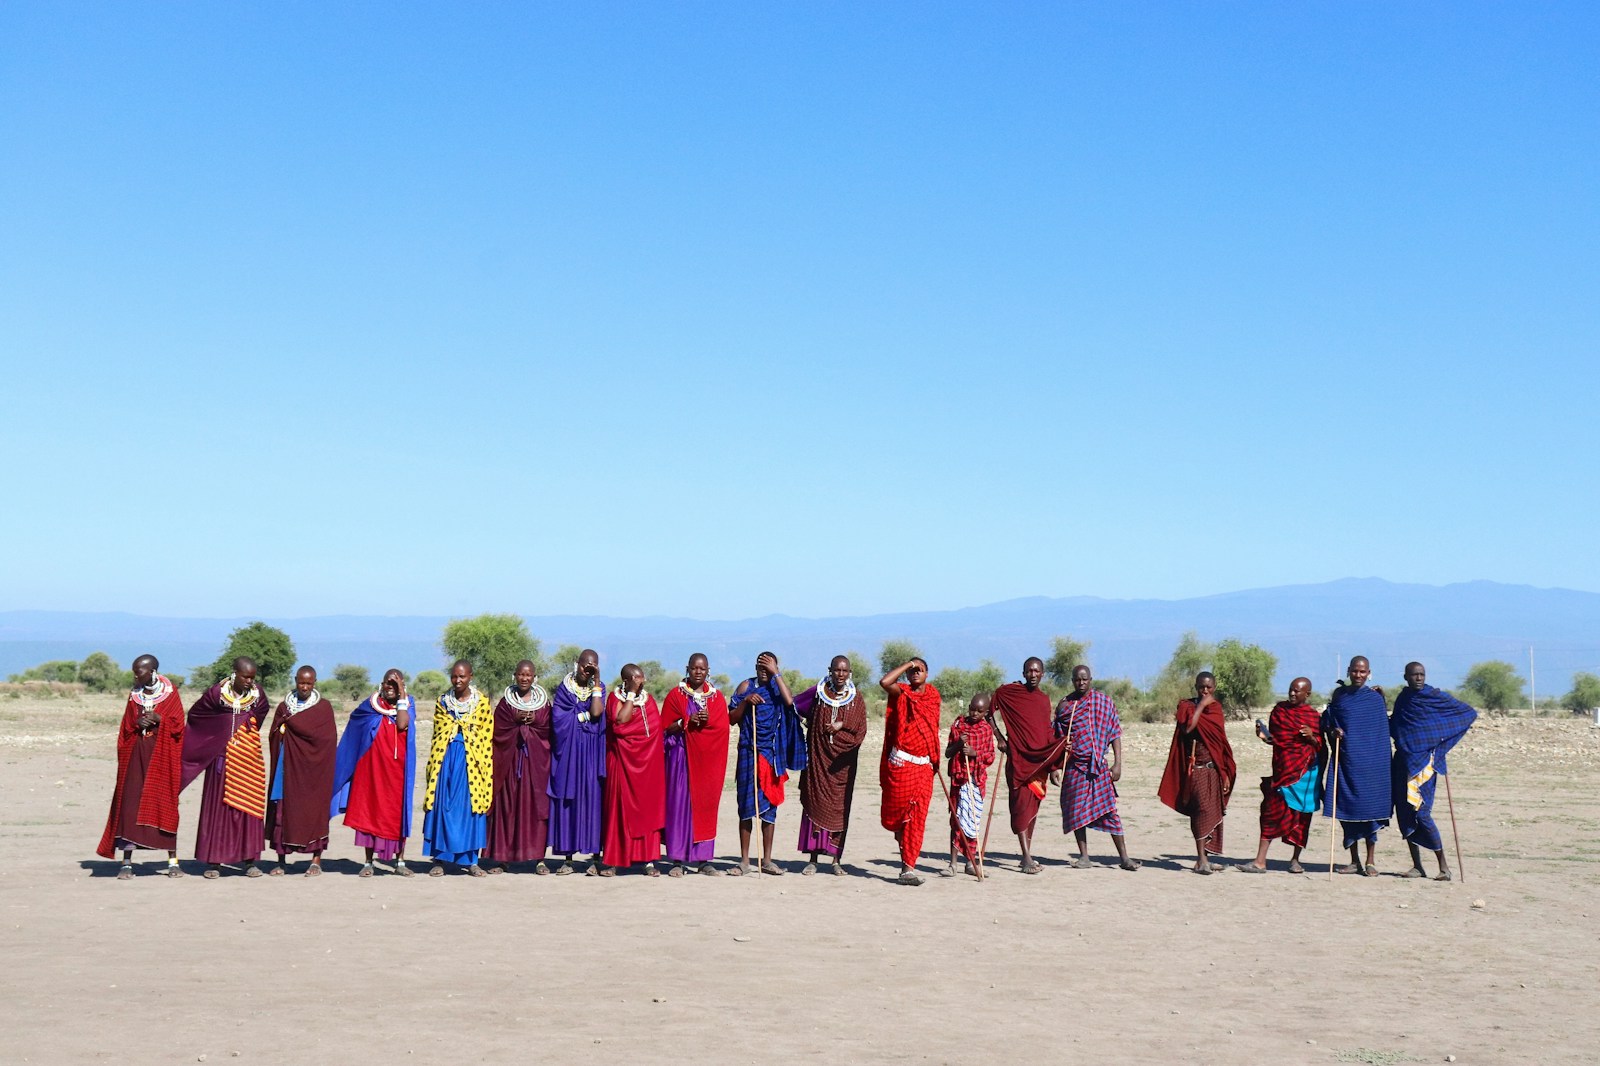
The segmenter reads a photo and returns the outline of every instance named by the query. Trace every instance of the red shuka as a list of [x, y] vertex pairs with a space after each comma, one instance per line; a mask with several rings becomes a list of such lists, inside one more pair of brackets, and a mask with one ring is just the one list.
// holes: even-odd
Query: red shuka
[[[1179, 703], [1175, 730], [1163, 776], [1157, 793], [1161, 802], [1181, 814], [1190, 815], [1194, 813], [1189, 784], [1189, 742], [1195, 734], [1186, 732], [1185, 726], [1195, 721], [1195, 701], [1184, 700]], [[1237, 774], [1235, 759], [1226, 733], [1225, 720], [1221, 703], [1213, 701], [1200, 713], [1196, 728], [1200, 741], [1204, 744], [1222, 779], [1222, 804], [1225, 811]]]
[[651, 695], [625, 723], [616, 719], [622, 701], [613, 693], [607, 695], [606, 771], [603, 810], [603, 864], [616, 867], [657, 860], [661, 855], [661, 832], [665, 825], [665, 770], [660, 713]]
[[[177, 692], [174, 688], [154, 709], [161, 720], [155, 730], [156, 742], [138, 802], [137, 817], [139, 824], [152, 826], [164, 833], [176, 833], [179, 820], [179, 797], [182, 763], [182, 745], [185, 728], [184, 708]], [[102, 857], [112, 858], [123, 799], [124, 782], [132, 752], [141, 736], [136, 723], [144, 709], [130, 694], [118, 736], [118, 771], [108, 821], [97, 851]]]
[[[384, 716], [367, 751], [361, 756], [351, 779], [344, 823], [348, 827], [381, 839], [406, 841], [404, 806], [410, 801], [404, 794], [405, 784], [407, 740], [398, 730], [395, 719]], [[414, 717], [410, 727], [416, 728]]]
[[1030, 692], [1022, 682], [1012, 682], [997, 689], [991, 699], [991, 712], [999, 714], [1005, 727], [1008, 747], [1005, 766], [1012, 831], [1020, 835], [1035, 824], [1050, 771], [1059, 768], [1067, 748], [1068, 738], [1056, 736], [1053, 726], [1053, 707], [1048, 695], [1036, 688]]
[[726, 698], [716, 690], [706, 702], [707, 722], [703, 727], [694, 726], [689, 720], [699, 709], [681, 687], [676, 686], [666, 695], [661, 711], [662, 727], [683, 721], [692, 824], [692, 841], [706, 841], [715, 839], [720, 801], [725, 781], [729, 752], [730, 725]]
[[[935, 772], [935, 764], [941, 757], [939, 717], [942, 697], [932, 685], [926, 685], [918, 692], [901, 683], [889, 693], [885, 722], [885, 734], [880, 762], [880, 779], [882, 791], [881, 822], [884, 828], [894, 830], [913, 819], [919, 828], [925, 820]], [[907, 763], [897, 766], [890, 763], [890, 753], [897, 749], [909, 755], [927, 757], [928, 764]]]

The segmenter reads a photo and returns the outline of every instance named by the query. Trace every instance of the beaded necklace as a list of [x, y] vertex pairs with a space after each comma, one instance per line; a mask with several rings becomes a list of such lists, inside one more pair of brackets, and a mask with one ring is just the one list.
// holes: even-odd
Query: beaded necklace
[[597, 679], [595, 683], [587, 685], [582, 685], [577, 682], [574, 672], [569, 672], [563, 679], [562, 684], [583, 703], [590, 700], [598, 693], [604, 691], [603, 683]]
[[291, 690], [285, 697], [285, 707], [290, 716], [305, 710], [319, 702], [321, 698], [319, 691], [314, 688], [305, 702], [298, 698], [297, 690]]
[[539, 710], [547, 705], [549, 698], [547, 692], [535, 682], [531, 687], [528, 696], [524, 697], [520, 694], [515, 686], [508, 686], [503, 693], [503, 697], [507, 703], [519, 711], [528, 712]]
[[689, 686], [687, 678], [679, 682], [677, 687], [702, 710], [706, 708], [711, 697], [717, 694], [717, 689], [708, 682], [705, 683], [704, 691], [698, 691]]
[[469, 693], [464, 700], [457, 698], [452, 690], [447, 690], [441, 697], [441, 703], [446, 711], [454, 718], [459, 720], [472, 714], [477, 708], [479, 702], [482, 698], [475, 686], [469, 686]]
[[153, 710], [172, 693], [173, 687], [169, 679], [163, 675], [155, 674], [152, 679], [153, 692], [148, 692], [137, 685], [130, 691], [130, 697], [137, 702], [146, 710]]
[[228, 679], [222, 684], [220, 692], [221, 697], [229, 706], [233, 714], [237, 716], [248, 712], [259, 696], [259, 688], [252, 682], [248, 691], [242, 696], [236, 694], [233, 685], [236, 679], [236, 675], [230, 674]]

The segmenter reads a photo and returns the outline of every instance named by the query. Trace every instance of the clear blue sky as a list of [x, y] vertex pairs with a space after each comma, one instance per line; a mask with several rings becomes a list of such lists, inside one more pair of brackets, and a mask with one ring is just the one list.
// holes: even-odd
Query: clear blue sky
[[1600, 9], [1592, 4], [335, 4], [8, 4], [0, 6], [0, 455], [0, 608], [119, 609], [162, 614], [464, 613], [485, 610], [729, 617], [948, 608], [1031, 594], [1171, 597], [1364, 574], [1434, 583], [1480, 578], [1600, 590], [1594, 547], [1600, 510]]

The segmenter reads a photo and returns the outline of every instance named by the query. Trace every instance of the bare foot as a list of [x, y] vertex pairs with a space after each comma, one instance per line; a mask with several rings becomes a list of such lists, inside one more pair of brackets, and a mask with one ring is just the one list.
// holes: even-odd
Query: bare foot
[[1201, 875], [1211, 875], [1215, 870], [1209, 865], [1198, 865], [1191, 868], [1193, 873]]

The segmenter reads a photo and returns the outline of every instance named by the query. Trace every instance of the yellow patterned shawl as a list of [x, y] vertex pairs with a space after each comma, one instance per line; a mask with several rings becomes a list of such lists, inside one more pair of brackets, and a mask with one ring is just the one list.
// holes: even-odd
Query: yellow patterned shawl
[[436, 702], [433, 717], [433, 733], [426, 773], [424, 810], [433, 810], [439, 774], [445, 754], [452, 740], [459, 733], [464, 739], [469, 788], [473, 813], [486, 815], [491, 805], [493, 786], [493, 747], [494, 713], [487, 697], [480, 693], [473, 712], [459, 721], [445, 709], [442, 695]]

